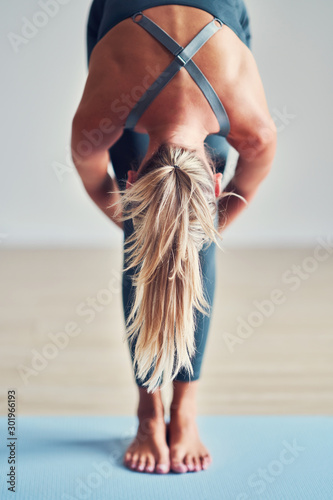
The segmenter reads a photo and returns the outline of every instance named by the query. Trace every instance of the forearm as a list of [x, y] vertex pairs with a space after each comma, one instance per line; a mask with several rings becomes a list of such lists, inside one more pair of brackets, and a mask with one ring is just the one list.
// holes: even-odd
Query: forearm
[[[78, 159], [72, 150], [72, 155], [74, 163], [87, 193], [100, 209], [119, 227], [123, 230], [123, 223], [119, 219], [115, 217], [115, 213], [121, 201], [120, 194], [116, 193], [109, 193], [113, 191], [118, 191], [118, 187], [117, 183], [110, 175], [107, 170], [109, 159], [108, 151], [96, 153], [89, 157]], [[110, 205], [115, 205], [111, 207]], [[122, 215], [120, 211], [120, 216]]]
[[[108, 172], [109, 158], [109, 154], [108, 149], [120, 134], [120, 130], [112, 139], [111, 143], [109, 138], [104, 145], [103, 141], [99, 146], [91, 147], [87, 154], [83, 154], [81, 145], [87, 142], [86, 138], [83, 134], [85, 123], [84, 119], [78, 115], [74, 118], [72, 126], [71, 152], [73, 161], [87, 193], [100, 209], [119, 227], [123, 230], [123, 224], [119, 219], [115, 217], [115, 213], [121, 201], [121, 195], [116, 193], [109, 193], [112, 191], [118, 191], [117, 181], [113, 179]], [[92, 121], [91, 125], [86, 127], [92, 129]], [[120, 211], [119, 215], [122, 215]]]
[[[123, 229], [123, 222], [119, 220], [119, 218], [115, 217], [115, 213], [119, 206], [121, 202], [120, 194], [113, 193], [109, 194], [110, 191], [116, 191], [118, 188], [113, 178], [107, 173], [104, 180], [102, 181], [101, 185], [92, 189], [85, 189], [90, 197], [103, 212], [121, 229]], [[121, 210], [117, 217], [122, 215]], [[115, 204], [115, 205], [111, 207], [109, 206]]]
[[[254, 197], [261, 183], [267, 176], [271, 168], [275, 154], [276, 144], [274, 140], [273, 142], [263, 149], [260, 153], [256, 153], [255, 158], [249, 158], [249, 154], [244, 156], [240, 154], [234, 176], [225, 188], [223, 192], [232, 192], [243, 197], [249, 203]], [[219, 214], [219, 230], [220, 232], [230, 225], [234, 220], [248, 205], [241, 199], [235, 196], [229, 195], [220, 199], [218, 204]]]
[[[94, 175], [94, 169], [88, 168], [89, 175], [82, 167], [77, 169], [87, 193], [90, 197], [101, 210], [106, 215], [119, 227], [123, 230], [123, 223], [119, 219], [115, 217], [115, 213], [121, 201], [121, 195], [116, 192], [119, 188], [117, 183], [110, 175], [107, 171], [102, 174], [102, 169], [98, 175], [95, 168], [95, 173]], [[118, 215], [122, 216], [122, 211]], [[95, 162], [95, 167], [98, 165]]]

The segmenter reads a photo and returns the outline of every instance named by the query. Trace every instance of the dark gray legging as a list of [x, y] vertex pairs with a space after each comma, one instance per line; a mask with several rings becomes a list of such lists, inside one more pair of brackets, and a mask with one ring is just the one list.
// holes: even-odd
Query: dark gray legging
[[[108, 150], [118, 184], [121, 189], [125, 189], [128, 170], [137, 168], [146, 154], [149, 138], [147, 134], [140, 134], [126, 129], [120, 139]], [[175, 380], [186, 381], [199, 379], [202, 362], [210, 324], [210, 317], [196, 311], [197, 327], [195, 331], [195, 338], [196, 352], [192, 360], [192, 364], [194, 375], [190, 378], [182, 369], [177, 375]], [[212, 309], [214, 300], [216, 275], [215, 266], [216, 245], [212, 243], [201, 250], [200, 255], [203, 277], [203, 286], [206, 299]], [[87, 47], [88, 63], [95, 44], [99, 41], [99, 30], [103, 15], [105, 0], [94, 0], [90, 12], [87, 29]], [[217, 172], [224, 172], [230, 146], [225, 138], [217, 135], [209, 135], [204, 142], [209, 146], [216, 165]], [[132, 285], [132, 276], [136, 269], [132, 269], [122, 274], [122, 292], [124, 319], [128, 318], [133, 300], [134, 287]], [[240, 21], [244, 31], [246, 44], [250, 47], [250, 34], [246, 10], [242, 0], [237, 0], [236, 4], [240, 10]], [[132, 219], [124, 222], [124, 250], [126, 247], [126, 241], [133, 231]], [[134, 371], [134, 375], [137, 386], [142, 386], [145, 381], [137, 378]], [[132, 362], [136, 343], [134, 342], [130, 350]], [[214, 224], [217, 224], [217, 216]], [[147, 377], [151, 376], [152, 370]]]

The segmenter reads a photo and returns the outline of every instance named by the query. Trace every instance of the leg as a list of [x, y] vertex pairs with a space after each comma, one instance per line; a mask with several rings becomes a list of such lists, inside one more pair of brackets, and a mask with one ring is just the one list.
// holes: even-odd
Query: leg
[[[131, 469], [143, 472], [149, 472], [166, 473], [170, 471], [169, 451], [166, 439], [166, 426], [164, 418], [164, 409], [160, 389], [148, 394], [146, 388], [141, 385], [144, 383], [135, 376], [135, 380], [139, 391], [139, 404], [137, 412], [139, 423], [137, 434], [135, 438], [126, 451], [124, 458], [124, 464]], [[125, 321], [129, 314], [133, 295], [134, 288], [131, 283], [131, 279], [130, 274], [134, 271], [132, 269], [123, 274], [123, 300]], [[134, 356], [135, 342], [130, 350], [132, 361], [133, 362]], [[125, 225], [129, 223], [132, 227], [132, 221], [125, 221]], [[125, 239], [127, 234], [125, 227]]]
[[[174, 380], [185, 382], [198, 380], [200, 376], [201, 366], [203, 360], [206, 343], [210, 324], [211, 314], [208, 316], [196, 311], [196, 323], [195, 340], [196, 352], [192, 359], [193, 375], [190, 379], [185, 370], [180, 370]], [[203, 284], [204, 294], [209, 305], [212, 311], [215, 292], [216, 268], [216, 243], [211, 243], [210, 245], [203, 248], [199, 255], [203, 278]], [[136, 271], [135, 267], [123, 272], [122, 281], [122, 294], [124, 318], [125, 323], [129, 316], [134, 299], [135, 288], [132, 284], [132, 278]], [[123, 268], [126, 268], [125, 255], [125, 251], [127, 247], [127, 240], [134, 230], [133, 223], [131, 219], [124, 221], [124, 255]], [[139, 380], [135, 374], [135, 381], [138, 386], [142, 387], [144, 382], [152, 375], [153, 366], [145, 380]], [[133, 364], [136, 341], [134, 341], [131, 346], [128, 341], [132, 362]], [[217, 227], [218, 219], [218, 213], [216, 213], [215, 222], [215, 227]]]
[[137, 413], [139, 424], [136, 437], [126, 451], [124, 458], [124, 463], [128, 468], [142, 472], [147, 472], [168, 473], [170, 469], [169, 454], [169, 449], [166, 440], [166, 425], [164, 419], [164, 409], [159, 388], [153, 393], [148, 394], [145, 388], [139, 386], [139, 404]]
[[[122, 278], [122, 295], [123, 307], [124, 319], [125, 323], [126, 323], [130, 314], [132, 306], [134, 302], [134, 298], [135, 288], [132, 281], [133, 275], [137, 272], [137, 268], [132, 268], [126, 271], [123, 271]], [[133, 367], [134, 375], [136, 385], [140, 388], [144, 388], [143, 383], [149, 379], [153, 371], [153, 366], [147, 375], [146, 379], [144, 380], [139, 379], [136, 374], [136, 368], [134, 365], [134, 354], [137, 341], [137, 337], [132, 344], [128, 340], [128, 346], [130, 351], [131, 359]], [[127, 240], [131, 235], [134, 231], [132, 219], [124, 221], [124, 242], [123, 265], [123, 269], [126, 267], [127, 263], [125, 260], [127, 253], [125, 256], [125, 251], [127, 248]]]
[[[210, 324], [210, 316], [206, 316], [201, 313], [197, 313], [197, 327], [195, 333], [196, 353], [192, 360], [192, 365], [194, 374], [191, 379], [182, 370], [177, 374], [173, 386], [174, 389], [173, 398], [170, 409], [170, 422], [168, 425], [168, 432], [170, 452], [171, 469], [175, 472], [180, 472], [197, 471], [208, 468], [212, 460], [211, 456], [206, 448], [200, 440], [197, 425], [195, 420], [196, 414], [196, 394], [199, 382], [200, 372]], [[203, 285], [206, 298], [212, 310], [214, 301], [216, 277], [216, 244], [212, 243], [209, 247], [204, 248], [200, 253], [200, 258], [203, 276]], [[218, 216], [215, 217], [215, 224], [217, 226]]]
[[207, 469], [212, 461], [212, 457], [207, 449], [201, 442], [196, 421], [196, 394], [199, 381], [185, 382], [176, 381], [173, 386], [174, 390], [173, 398], [170, 410], [170, 422], [167, 426], [168, 436], [168, 442], [170, 450], [170, 466], [172, 471], [182, 473]]
[[[201, 313], [196, 310], [196, 322], [197, 326], [195, 332], [195, 340], [196, 352], [192, 359], [193, 376], [191, 378], [182, 368], [175, 377], [175, 381], [189, 382], [195, 381], [199, 379], [207, 339], [208, 335], [211, 317], [211, 314], [208, 316]], [[212, 312], [214, 300], [216, 276], [216, 243], [212, 243], [207, 247], [203, 248], [199, 254], [202, 272], [204, 294], [209, 304]], [[215, 227], [217, 227], [218, 218], [218, 214], [216, 214], [215, 223]]]
[[[196, 354], [192, 362], [194, 373], [190, 383], [186, 373], [181, 371], [177, 374], [174, 386], [174, 395], [170, 414], [171, 418], [169, 426], [171, 467], [176, 472], [206, 469], [211, 461], [211, 457], [208, 451], [200, 441], [195, 420], [195, 402], [196, 392], [210, 321], [210, 317], [197, 312], [197, 326], [195, 334]], [[151, 472], [156, 462], [156, 472], [167, 472], [170, 468], [169, 454], [166, 458], [167, 445], [166, 440], [166, 430], [164, 420], [164, 411], [159, 390], [149, 395], [143, 385], [144, 381], [138, 379], [135, 374], [135, 380], [139, 389], [140, 401], [138, 412], [139, 426], [137, 437], [126, 452], [124, 461], [126, 465], [137, 470]], [[212, 243], [201, 250], [200, 258], [205, 296], [212, 309], [215, 290], [215, 255], [216, 245]], [[123, 280], [122, 285], [124, 318], [126, 322], [130, 312], [134, 297], [134, 288], [132, 284], [132, 276], [137, 270], [133, 268], [123, 273]], [[124, 221], [124, 251], [126, 248], [126, 240], [134, 230], [132, 220]], [[136, 341], [130, 347], [131, 358], [133, 364]], [[148, 432], [143, 432], [149, 421]], [[218, 214], [216, 214], [215, 225], [218, 221]], [[124, 252], [124, 268], [125, 266], [125, 250]]]
[[[190, 383], [184, 371], [179, 372], [174, 383], [174, 393], [170, 411], [170, 422], [168, 426], [170, 455], [166, 438], [166, 426], [164, 420], [164, 409], [159, 389], [150, 395], [142, 385], [144, 381], [140, 380], [135, 376], [135, 380], [138, 387], [140, 400], [138, 410], [139, 426], [136, 438], [126, 452], [124, 462], [128, 467], [140, 471], [165, 473], [170, 470], [170, 459], [172, 470], [176, 472], [198, 471], [208, 467], [212, 459], [206, 447], [201, 443], [195, 419], [196, 411], [196, 394], [210, 321], [210, 316], [206, 316], [200, 313], [197, 317], [197, 326], [195, 334], [196, 348], [196, 354], [192, 362], [194, 375]], [[209, 247], [204, 248], [200, 253], [200, 257], [203, 276], [203, 284], [207, 301], [212, 308], [215, 290], [215, 250], [216, 246], [213, 242]], [[123, 273], [123, 304], [125, 322], [130, 312], [134, 291], [131, 277], [135, 270], [133, 268]], [[124, 245], [126, 249], [126, 239], [132, 232], [134, 228], [131, 220], [124, 222]], [[132, 362], [134, 358], [135, 341], [130, 350]]]
[[[144, 381], [138, 379], [135, 374], [135, 381], [139, 391], [139, 404], [137, 412], [139, 423], [137, 434], [134, 440], [126, 451], [124, 458], [124, 463], [129, 469], [145, 472], [167, 473], [170, 469], [169, 450], [166, 440], [166, 425], [164, 419], [164, 409], [162, 401], [160, 389], [158, 389], [153, 393], [148, 394], [146, 388], [142, 386]], [[133, 268], [123, 273], [122, 284], [122, 291], [124, 318], [126, 322], [130, 312], [134, 297], [134, 290], [131, 277], [137, 271]], [[124, 222], [124, 246], [126, 249], [126, 239], [131, 235], [134, 229], [131, 219]], [[132, 361], [133, 362], [134, 356], [135, 342], [130, 350]], [[125, 263], [125, 251], [124, 253], [124, 265]]]

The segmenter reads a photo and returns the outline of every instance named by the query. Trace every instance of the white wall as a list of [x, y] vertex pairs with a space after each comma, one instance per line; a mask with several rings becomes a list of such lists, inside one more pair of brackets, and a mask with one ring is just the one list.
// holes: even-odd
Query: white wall
[[[0, 196], [1, 203], [0, 224], [0, 243], [2, 247], [26, 246], [119, 246], [122, 241], [122, 232], [97, 208], [86, 194], [80, 180], [68, 156], [71, 121], [81, 97], [87, 74], [85, 32], [90, 0], [55, 0], [60, 9], [54, 16], [43, 19], [46, 23], [24, 44], [19, 44], [16, 52], [8, 38], [9, 33], [20, 35], [25, 18], [31, 20], [41, 8], [38, 0], [18, 1], [2, 3], [0, 20], [2, 36], [1, 52], [2, 70], [1, 84], [3, 101], [1, 131], [2, 146]], [[273, 169], [262, 185], [256, 197], [245, 211], [225, 233], [224, 245], [283, 245], [314, 244], [319, 236], [331, 237], [333, 207], [332, 194], [333, 176], [330, 144], [332, 129], [332, 32], [333, 4], [330, 0], [313, 2], [309, 0], [248, 0], [247, 4], [251, 19], [253, 38], [253, 50], [265, 88], [270, 111], [279, 129], [277, 154]], [[61, 176], [56, 174], [60, 163], [66, 171]], [[279, 117], [285, 109], [288, 115], [282, 122]]]

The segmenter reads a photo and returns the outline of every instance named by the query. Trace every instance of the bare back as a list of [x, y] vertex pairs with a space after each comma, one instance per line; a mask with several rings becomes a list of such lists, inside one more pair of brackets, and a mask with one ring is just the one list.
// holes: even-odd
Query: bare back
[[[120, 135], [129, 112], [144, 92], [171, 62], [174, 56], [148, 33], [130, 19], [126, 19], [118, 24], [99, 41], [92, 52], [89, 65], [89, 73], [79, 108], [94, 124], [104, 118], [111, 120], [116, 129], [116, 135]], [[269, 114], [263, 87], [254, 57], [249, 49], [228, 26], [223, 25], [194, 56], [193, 60], [205, 75], [220, 99], [229, 117], [230, 129], [227, 141], [236, 146], [244, 137], [248, 137], [251, 127]], [[219, 133], [219, 125], [213, 111], [199, 88], [183, 67], [161, 92], [145, 112], [134, 129], [138, 132], [145, 133], [167, 125], [188, 124], [189, 128], [195, 122], [209, 134]], [[147, 9], [142, 12], [154, 21], [182, 46], [186, 46], [203, 27], [213, 19], [212, 15], [205, 11], [191, 7], [175, 5], [167, 5]]]

